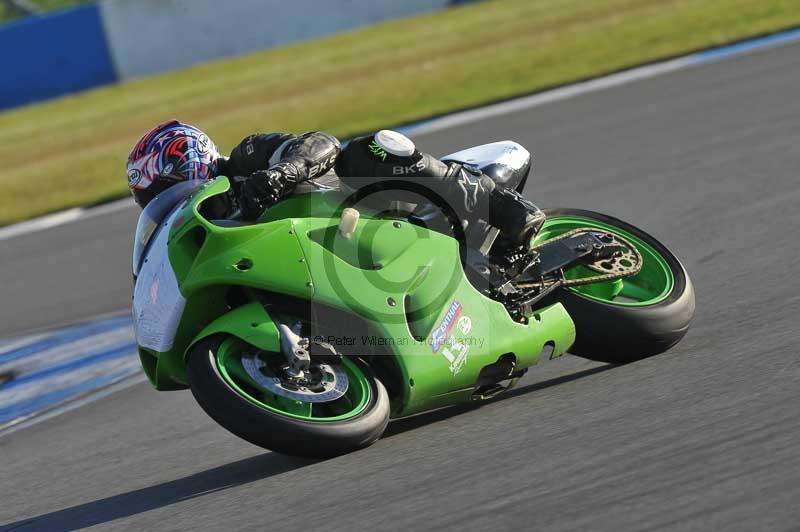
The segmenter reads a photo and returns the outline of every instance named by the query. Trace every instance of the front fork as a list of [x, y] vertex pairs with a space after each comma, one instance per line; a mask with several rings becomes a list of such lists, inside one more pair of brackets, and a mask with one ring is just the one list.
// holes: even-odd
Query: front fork
[[279, 332], [281, 352], [286, 358], [289, 365], [286, 372], [291, 378], [302, 379], [311, 367], [311, 357], [329, 359], [333, 358], [338, 359], [342, 356], [328, 343], [301, 336], [302, 330], [302, 322], [296, 322], [292, 328], [276, 319], [275, 324]]

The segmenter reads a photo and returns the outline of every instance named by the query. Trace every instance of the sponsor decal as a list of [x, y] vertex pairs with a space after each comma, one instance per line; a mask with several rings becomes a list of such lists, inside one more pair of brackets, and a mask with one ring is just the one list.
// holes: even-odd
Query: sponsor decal
[[143, 173], [138, 169], [132, 169], [128, 171], [128, 182], [129, 188], [133, 188], [141, 182]]
[[466, 173], [462, 173], [458, 180], [458, 184], [464, 194], [464, 201], [466, 209], [470, 209], [478, 203], [477, 196], [479, 188], [479, 183], [477, 179], [473, 181]]
[[449, 361], [449, 369], [454, 376], [459, 373], [466, 363], [469, 350], [469, 345], [463, 343], [456, 339], [453, 339], [448, 345], [444, 347], [442, 354]]
[[311, 167], [309, 171], [309, 179], [312, 179], [321, 175], [325, 173], [334, 165], [337, 155], [338, 154], [334, 154], [326, 160]]
[[402, 175], [411, 174], [416, 172], [420, 172], [425, 169], [424, 160], [421, 160], [414, 164], [409, 166], [393, 166], [393, 175]]
[[210, 141], [207, 135], [203, 134], [199, 138], [197, 142], [197, 149], [200, 154], [206, 154], [209, 150]]
[[374, 139], [368, 146], [370, 151], [376, 158], [380, 158], [384, 162], [387, 156], [387, 153]]
[[471, 318], [463, 314], [464, 308], [458, 300], [454, 300], [451, 304], [441, 322], [431, 333], [430, 343], [432, 351], [436, 353], [441, 349], [441, 353], [447, 360], [449, 364], [449, 369], [453, 375], [458, 374], [463, 368], [467, 361], [470, 346], [467, 342], [454, 338], [448, 338], [455, 327], [463, 335], [469, 334], [473, 328]]
[[457, 300], [453, 300], [444, 317], [441, 323], [432, 331], [430, 343], [433, 353], [437, 353], [446, 342], [451, 331], [456, 324], [463, 311], [463, 305]]

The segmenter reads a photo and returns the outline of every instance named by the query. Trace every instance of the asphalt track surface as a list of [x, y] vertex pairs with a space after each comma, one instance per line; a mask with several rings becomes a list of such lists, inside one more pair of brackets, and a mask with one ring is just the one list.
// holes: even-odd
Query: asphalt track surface
[[[388, 435], [368, 450], [326, 461], [299, 460], [263, 451], [229, 435], [204, 415], [188, 392], [158, 393], [143, 384], [0, 439], [0, 530], [69, 530], [73, 529], [168, 530], [797, 530], [800, 524], [800, 366], [796, 339], [800, 301], [797, 232], [800, 220], [800, 44], [762, 51], [418, 138], [420, 146], [439, 154], [473, 144], [511, 137], [536, 153], [536, 170], [526, 194], [542, 205], [581, 207], [610, 213], [635, 223], [662, 239], [682, 258], [696, 285], [698, 311], [687, 339], [669, 353], [626, 366], [611, 367], [569, 356], [536, 369], [511, 396], [475, 409], [447, 410], [391, 424]], [[128, 210], [5, 241], [1, 247], [2, 335], [124, 308], [129, 302], [128, 252], [135, 212]]]

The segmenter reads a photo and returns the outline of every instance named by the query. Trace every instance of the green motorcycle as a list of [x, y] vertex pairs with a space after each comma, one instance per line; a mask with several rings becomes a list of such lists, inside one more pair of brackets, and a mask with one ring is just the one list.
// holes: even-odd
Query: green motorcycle
[[[609, 216], [577, 209], [546, 209], [547, 221], [526, 248], [514, 248], [498, 238], [497, 231], [479, 222], [465, 229], [440, 200], [400, 201], [385, 190], [373, 194], [315, 183], [267, 211], [257, 223], [212, 219], [206, 207], [231, 188], [227, 177], [208, 182], [185, 181], [158, 195], [141, 214], [134, 243], [134, 322], [141, 364], [156, 390], [191, 389], [200, 406], [223, 427], [258, 446], [293, 455], [326, 457], [367, 447], [381, 436], [389, 420], [451, 405], [487, 400], [511, 388], [530, 367], [568, 352], [598, 361], [623, 364], [666, 351], [685, 335], [694, 312], [694, 290], [684, 267], [666, 247], [638, 228]], [[444, 158], [479, 167], [500, 185], [522, 190], [530, 168], [530, 154], [519, 145], [508, 141], [471, 148]]]

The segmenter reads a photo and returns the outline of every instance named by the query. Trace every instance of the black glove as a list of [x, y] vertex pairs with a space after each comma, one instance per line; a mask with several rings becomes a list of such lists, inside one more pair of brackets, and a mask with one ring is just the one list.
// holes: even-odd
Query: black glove
[[[298, 183], [323, 175], [333, 167], [340, 151], [340, 142], [334, 137], [324, 132], [310, 132], [297, 137], [279, 134], [265, 135], [253, 135], [243, 140], [233, 151], [223, 170], [233, 179], [240, 208], [244, 219], [250, 220], [258, 218], [265, 210], [293, 192]], [[269, 161], [278, 159], [277, 163], [269, 167]]]
[[235, 180], [241, 181], [238, 186], [238, 201], [243, 220], [255, 220], [267, 209], [294, 191], [300, 176], [297, 167], [289, 162], [281, 162], [268, 169], [255, 172], [248, 177]]
[[308, 132], [287, 142], [282, 149], [280, 155], [280, 161], [290, 162], [297, 167], [300, 174], [300, 181], [316, 178], [326, 173], [333, 168], [341, 149], [338, 139], [324, 132]]

